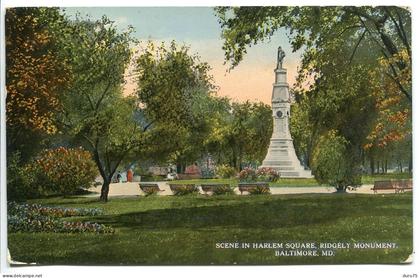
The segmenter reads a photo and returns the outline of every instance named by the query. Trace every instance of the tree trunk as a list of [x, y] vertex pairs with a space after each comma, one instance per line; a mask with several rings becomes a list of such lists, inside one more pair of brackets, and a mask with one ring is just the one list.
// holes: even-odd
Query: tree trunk
[[233, 167], [237, 170], [239, 170], [239, 168], [237, 166], [237, 159], [236, 155], [233, 155], [232, 160]]
[[373, 156], [370, 158], [370, 168], [372, 176], [374, 173], [375, 175], [375, 162]]
[[409, 162], [408, 166], [408, 170], [411, 174], [413, 166], [412, 159], [413, 159], [412, 152], [410, 152]]
[[348, 187], [343, 185], [340, 185], [336, 186], [336, 188], [337, 192], [335, 193], [346, 193], [346, 187]]
[[111, 179], [104, 179], [104, 182], [101, 188], [101, 192], [100, 199], [101, 201], [106, 202], [108, 201], [109, 185], [110, 185]]
[[238, 165], [240, 172], [242, 169], [242, 151], [240, 151], [238, 159]]

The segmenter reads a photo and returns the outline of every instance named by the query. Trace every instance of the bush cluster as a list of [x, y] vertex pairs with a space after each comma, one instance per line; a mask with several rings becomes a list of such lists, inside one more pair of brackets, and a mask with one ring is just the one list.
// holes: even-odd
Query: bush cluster
[[97, 175], [97, 168], [89, 152], [79, 148], [68, 148], [60, 147], [56, 149], [50, 149], [42, 151], [36, 160], [25, 164], [21, 163], [20, 156], [18, 152], [11, 154], [8, 160], [7, 186], [8, 200], [22, 200], [32, 198], [37, 198], [51, 194], [58, 194], [67, 195], [76, 193], [80, 190], [89, 188]]
[[230, 178], [235, 176], [236, 175], [236, 171], [235, 168], [228, 165], [219, 165], [216, 169], [216, 173], [217, 177], [222, 178]]
[[7, 196], [9, 200], [19, 200], [31, 198], [37, 198], [43, 196], [43, 188], [36, 183], [36, 178], [37, 174], [32, 172], [30, 167], [21, 165], [21, 157], [19, 152], [15, 152], [8, 157], [7, 166]]
[[234, 194], [234, 190], [231, 186], [226, 184], [227, 185], [221, 184], [216, 186], [213, 191], [213, 195], [229, 195]]
[[216, 174], [216, 171], [213, 169], [206, 168], [201, 170], [201, 177], [205, 179], [210, 179], [215, 178]]
[[249, 190], [249, 193], [252, 195], [266, 195], [271, 194], [270, 189], [266, 187], [261, 186], [257, 186], [257, 187], [251, 190]]
[[114, 229], [105, 225], [96, 223], [76, 221], [63, 221], [60, 217], [81, 216], [95, 216], [103, 213], [103, 211], [99, 209], [66, 208], [56, 207], [47, 207], [36, 204], [21, 204], [14, 202], [8, 202], [8, 226], [9, 232], [51, 232], [74, 233], [88, 232], [99, 233], [113, 233]]
[[256, 175], [256, 171], [254, 169], [247, 167], [246, 167], [238, 174], [240, 182], [249, 182], [256, 181], [257, 177]]
[[192, 194], [197, 194], [199, 191], [198, 187], [194, 185], [177, 185], [171, 188], [175, 196], [182, 196]]
[[84, 150], [81, 148], [70, 148], [58, 147], [60, 148], [46, 150], [42, 151], [38, 159], [36, 160], [30, 165], [31, 171], [37, 173], [37, 181], [47, 188], [47, 190], [66, 195], [75, 193], [80, 189], [85, 189], [89, 188], [97, 175], [97, 168], [89, 152]]
[[348, 144], [351, 144], [342, 136], [338, 134], [338, 131], [332, 130], [320, 138], [315, 148], [312, 159], [312, 170], [317, 181], [321, 184], [327, 184], [335, 187], [338, 192], [345, 192], [347, 187], [351, 185], [353, 186], [357, 186], [361, 184], [361, 176], [360, 165], [358, 159], [358, 152]]
[[239, 180], [242, 182], [256, 182], [254, 181], [272, 182], [277, 181], [280, 177], [278, 173], [278, 172], [271, 168], [265, 167], [256, 170], [247, 167], [242, 170], [239, 174]]
[[280, 176], [279, 176], [278, 172], [271, 168], [267, 167], [262, 167], [264, 168], [259, 168], [256, 173], [257, 179], [258, 181], [273, 182], [277, 181], [278, 180]]

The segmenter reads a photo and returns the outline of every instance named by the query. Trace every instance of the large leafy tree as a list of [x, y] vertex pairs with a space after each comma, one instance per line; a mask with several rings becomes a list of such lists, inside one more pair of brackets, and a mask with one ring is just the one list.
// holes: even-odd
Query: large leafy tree
[[71, 32], [62, 34], [68, 43], [65, 49], [67, 57], [71, 57], [71, 64], [74, 75], [73, 83], [63, 99], [63, 107], [61, 117], [62, 126], [68, 134], [75, 138], [78, 144], [82, 144], [92, 152], [94, 160], [103, 179], [100, 198], [103, 202], [108, 200], [109, 185], [118, 166], [126, 159], [140, 146], [142, 133], [138, 123], [135, 119], [136, 101], [132, 98], [122, 96], [122, 85], [124, 81], [124, 73], [130, 60], [131, 55], [130, 44], [134, 41], [131, 37], [131, 30], [124, 32], [117, 32], [115, 25], [105, 17], [101, 19], [94, 21], [77, 19], [69, 24]]
[[218, 107], [226, 110], [221, 110], [213, 116], [214, 121], [212, 130], [209, 136], [205, 141], [210, 153], [213, 153], [219, 163], [226, 163], [239, 170], [243, 162], [252, 163], [261, 163], [265, 157], [272, 131], [272, 112], [270, 106], [262, 103], [252, 103], [248, 101], [243, 103], [232, 102]]
[[[352, 170], [342, 172], [351, 175], [357, 175], [357, 165], [361, 164], [364, 150], [379, 141], [375, 129], [388, 123], [394, 121], [393, 129], [384, 130], [380, 137], [389, 141], [401, 139], [410, 123], [411, 94], [411, 15], [407, 9], [396, 7], [223, 7], [215, 9], [222, 27], [222, 35], [225, 40], [224, 47], [226, 60], [234, 67], [243, 59], [247, 48], [272, 36], [277, 30], [284, 28], [289, 31], [289, 39], [294, 51], [303, 50], [302, 60], [294, 88], [297, 102], [293, 108], [300, 121], [292, 121], [292, 133], [297, 139], [297, 149], [306, 156], [307, 162], [311, 163], [311, 156], [321, 136], [333, 131], [345, 141], [344, 156], [353, 162], [345, 164]], [[397, 101], [386, 101], [390, 95]], [[384, 116], [383, 106], [393, 109], [387, 109]]]
[[180, 170], [187, 163], [195, 161], [203, 152], [203, 141], [209, 130], [208, 114], [211, 95], [215, 88], [213, 84], [212, 77], [209, 73], [210, 68], [208, 64], [200, 61], [199, 55], [190, 54], [188, 46], [178, 46], [174, 41], [168, 46], [162, 44], [157, 46], [150, 41], [136, 60], [137, 95], [144, 114], [143, 130], [148, 132], [150, 136], [148, 155], [153, 157], [157, 160], [175, 162]]
[[[226, 60], [230, 61], [234, 68], [244, 57], [247, 47], [267, 39], [272, 36], [274, 32], [282, 28], [289, 30], [289, 37], [294, 51], [304, 49], [300, 75], [298, 80], [300, 85], [309, 77], [321, 81], [323, 74], [321, 70], [327, 67], [334, 67], [338, 73], [352, 63], [353, 59], [362, 43], [369, 43], [372, 47], [372, 55], [377, 58], [383, 58], [388, 61], [389, 70], [387, 74], [398, 87], [401, 94], [411, 101], [411, 82], [401, 82], [401, 76], [406, 70], [411, 68], [411, 13], [407, 8], [385, 6], [381, 7], [312, 7], [220, 7], [215, 10], [222, 28], [222, 35], [225, 40], [224, 47]], [[352, 51], [346, 54], [350, 40]], [[397, 58], [403, 54], [407, 55], [408, 59]], [[338, 57], [343, 57], [344, 63], [337, 61]], [[336, 54], [345, 54], [341, 56]]]
[[37, 150], [38, 144], [33, 144], [44, 138], [46, 134], [54, 134], [58, 130], [55, 121], [55, 113], [60, 109], [60, 97], [69, 84], [72, 77], [68, 61], [60, 52], [62, 47], [61, 34], [65, 27], [66, 20], [57, 8], [9, 8], [6, 12], [6, 22], [5, 26], [6, 36], [6, 80], [7, 98], [6, 102], [7, 124], [7, 134], [8, 152], [20, 151], [25, 161]]
[[[385, 173], [389, 161], [394, 160], [401, 169], [401, 161], [403, 160], [408, 162], [410, 172], [412, 167], [411, 139], [411, 128], [412, 124], [411, 115], [411, 101], [401, 94], [400, 95], [398, 86], [390, 76], [389, 69], [389, 64], [396, 60], [400, 60], [409, 63], [409, 58], [405, 53], [396, 56], [390, 61], [384, 58], [380, 58], [378, 67], [371, 71], [369, 75], [372, 90], [372, 94], [375, 98], [375, 108], [377, 116], [364, 146], [365, 153], [370, 163], [371, 172], [374, 173], [376, 163], [376, 171], [379, 171], [379, 164], [383, 165], [383, 170]], [[411, 86], [411, 68], [407, 68], [400, 74], [399, 78], [404, 87]], [[400, 157], [404, 152], [404, 158]], [[400, 148], [405, 149], [402, 153]]]

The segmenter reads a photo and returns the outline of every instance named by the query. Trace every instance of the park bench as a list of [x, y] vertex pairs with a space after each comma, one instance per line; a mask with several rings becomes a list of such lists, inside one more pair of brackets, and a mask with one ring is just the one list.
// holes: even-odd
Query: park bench
[[394, 185], [396, 189], [396, 192], [403, 193], [406, 191], [404, 190], [412, 190], [413, 188], [412, 179], [408, 179], [410, 180], [398, 180], [394, 181]]
[[206, 194], [209, 192], [214, 192], [219, 186], [219, 188], [222, 187], [230, 187], [230, 185], [228, 184], [201, 184], [202, 191]]
[[397, 193], [402, 193], [406, 191], [404, 190], [409, 190], [413, 188], [412, 182], [411, 178], [410, 180], [393, 180], [375, 181], [374, 183], [374, 187], [370, 189], [374, 191], [375, 194], [379, 190], [394, 190], [396, 194]]
[[148, 195], [156, 193], [163, 191], [164, 191], [159, 188], [158, 184], [149, 183], [151, 184], [140, 183], [139, 185], [141, 190], [147, 195]]
[[259, 182], [255, 183], [240, 183], [238, 184], [238, 188], [241, 194], [241, 196], [244, 191], [249, 192], [253, 190], [259, 190], [257, 189], [263, 190], [267, 190], [268, 192], [270, 191], [268, 183], [264, 183]]

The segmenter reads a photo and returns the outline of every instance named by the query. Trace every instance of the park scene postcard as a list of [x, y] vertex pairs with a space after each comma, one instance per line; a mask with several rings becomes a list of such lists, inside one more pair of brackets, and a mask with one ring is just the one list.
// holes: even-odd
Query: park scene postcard
[[6, 128], [4, 160], [7, 164], [7, 256], [11, 267], [62, 265], [80, 266], [247, 265], [409, 264], [413, 261], [412, 98], [412, 40], [411, 11], [409, 7], [389, 6], [219, 6], [215, 7], [14, 7], [5, 8], [5, 77], [3, 122]]

